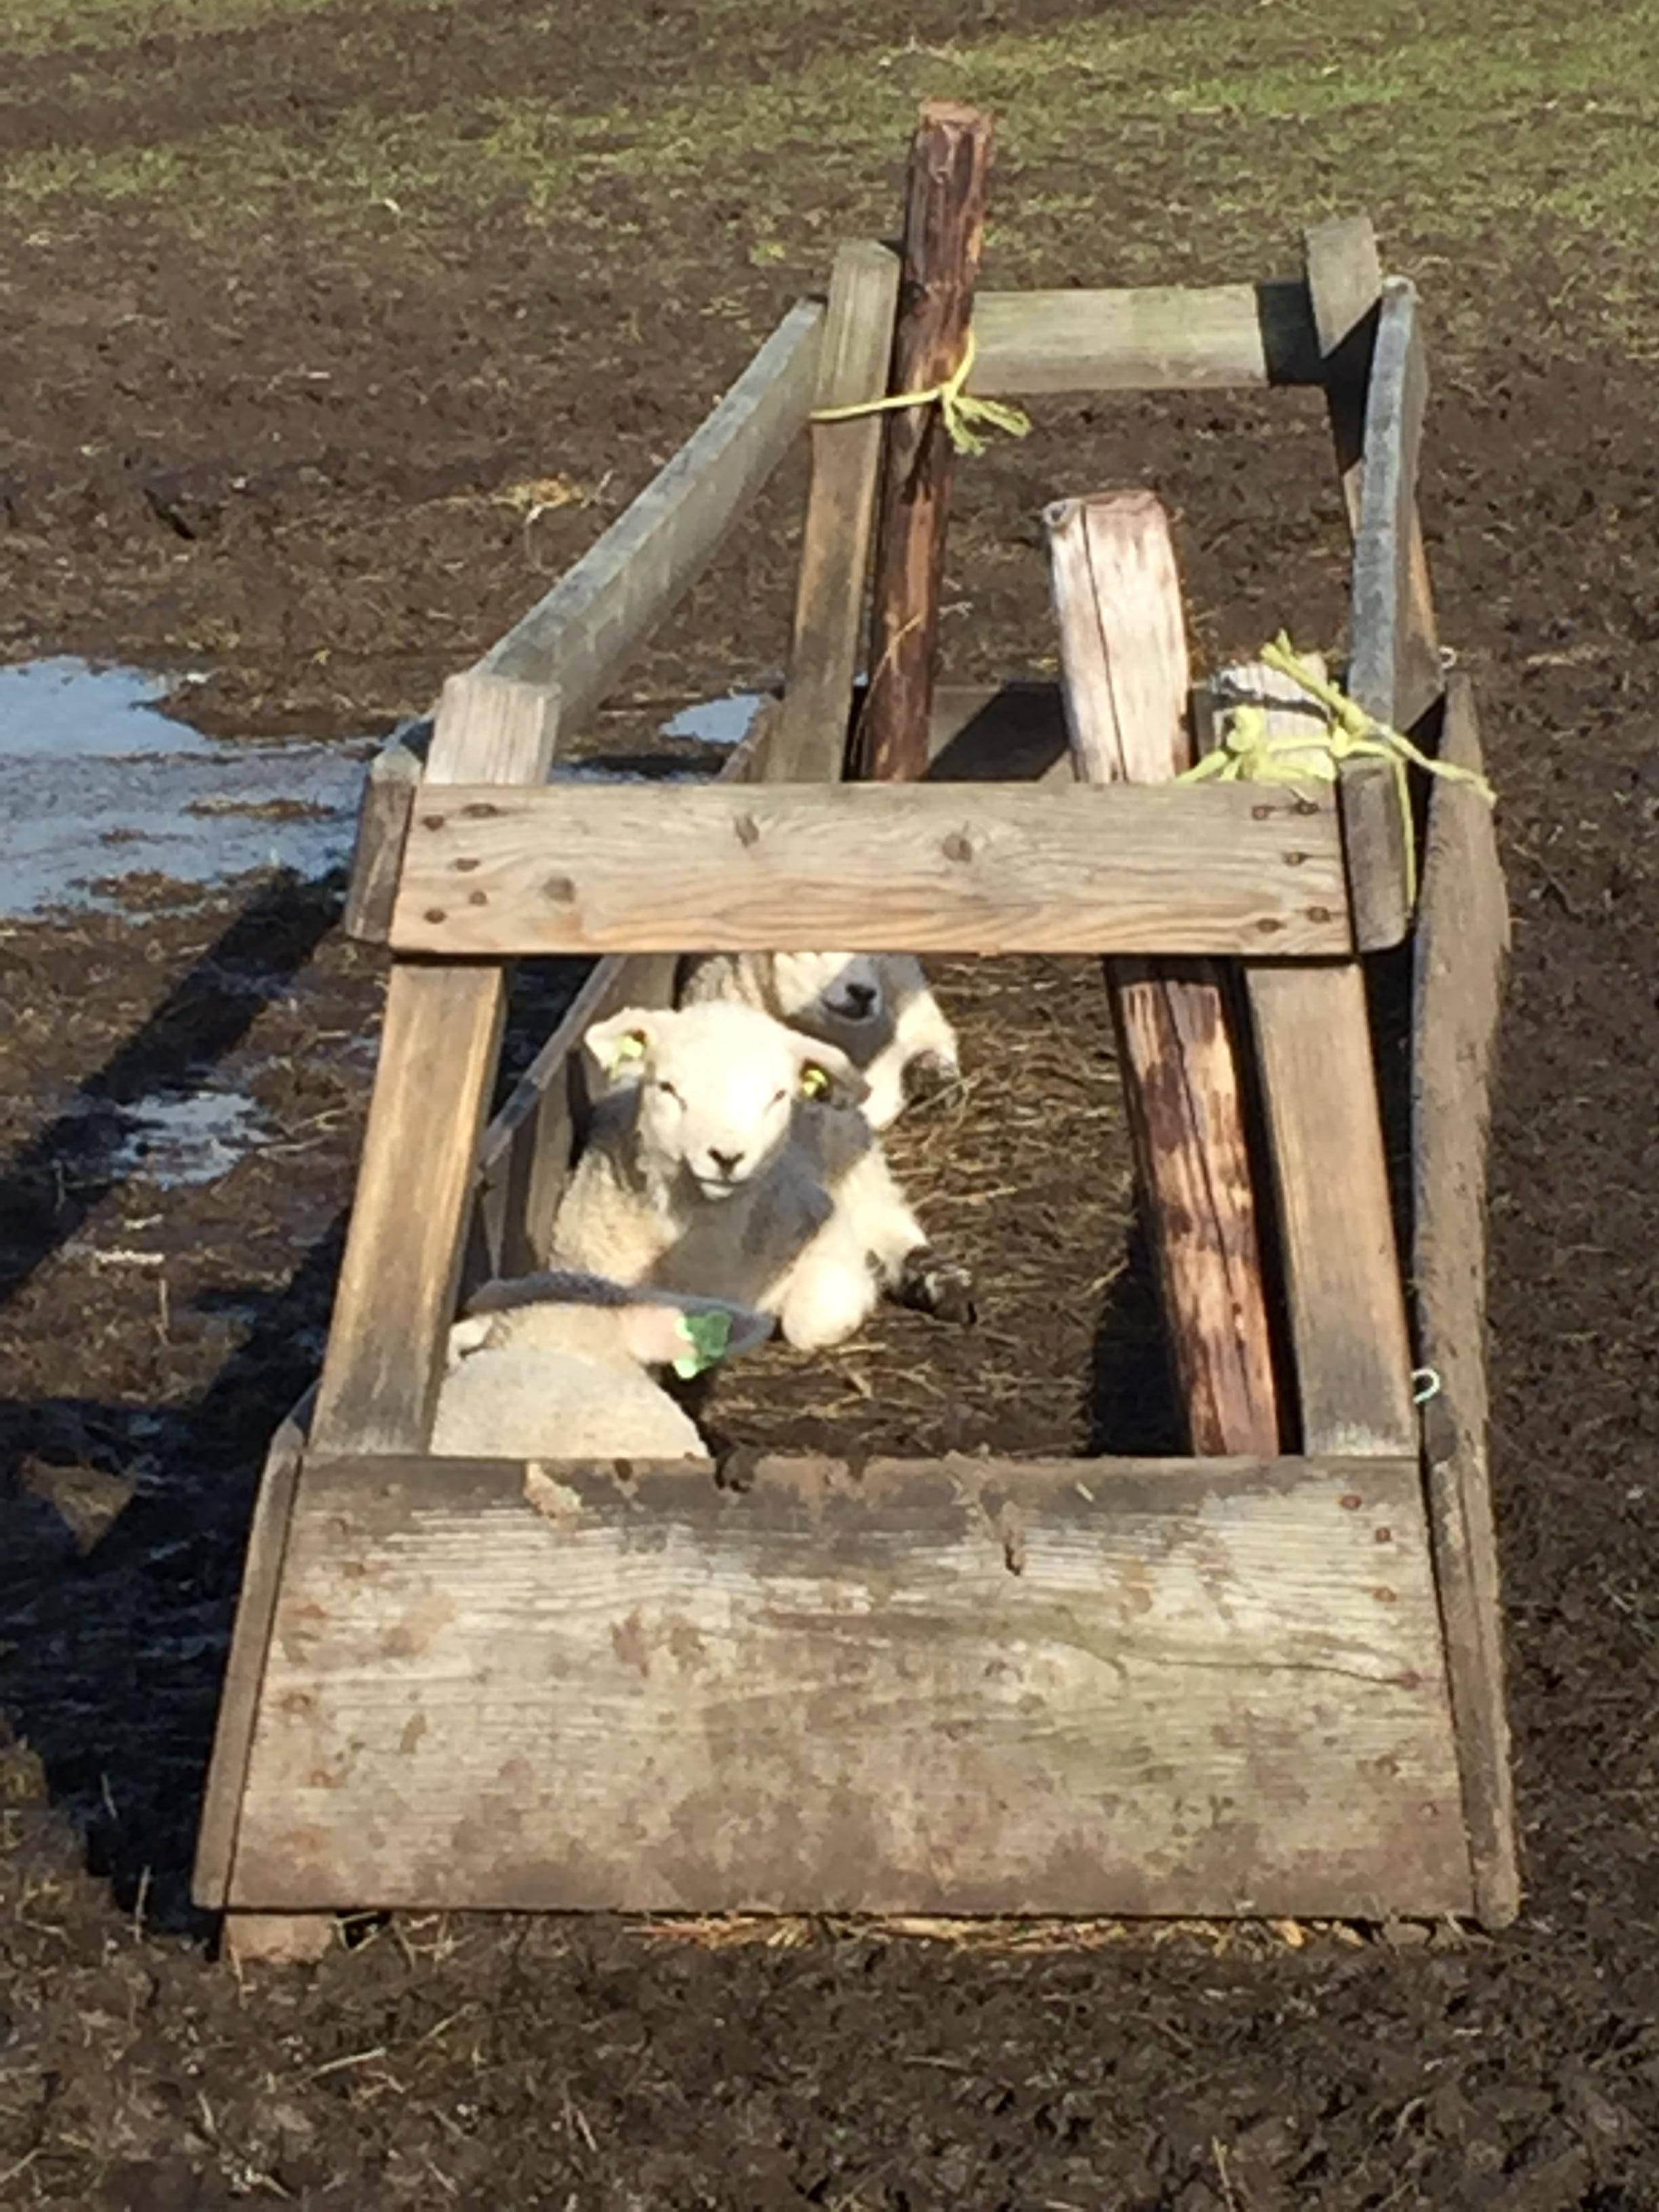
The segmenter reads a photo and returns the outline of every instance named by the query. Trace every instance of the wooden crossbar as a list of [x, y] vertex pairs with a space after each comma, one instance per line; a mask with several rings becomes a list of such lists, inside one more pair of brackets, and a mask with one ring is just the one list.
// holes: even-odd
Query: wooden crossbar
[[1017, 951], [1050, 951], [1335, 956], [1352, 950], [1350, 908], [1334, 798], [1300, 788], [852, 785], [767, 787], [453, 789], [424, 794], [411, 827], [391, 936], [395, 952], [481, 956], [743, 948]]
[[1168, 288], [981, 293], [975, 309], [976, 362], [968, 388], [975, 392], [1010, 397], [1108, 390], [1196, 389], [1317, 384], [1322, 375], [1320, 350], [1306, 287], [1299, 279], [1198, 289]]

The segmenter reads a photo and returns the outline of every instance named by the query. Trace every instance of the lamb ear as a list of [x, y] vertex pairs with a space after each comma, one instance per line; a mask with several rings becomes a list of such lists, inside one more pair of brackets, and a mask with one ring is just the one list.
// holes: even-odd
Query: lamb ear
[[631, 1007], [590, 1027], [584, 1034], [583, 1046], [609, 1081], [624, 1079], [646, 1057], [655, 1035], [655, 1016], [650, 1009]]
[[792, 1032], [798, 1067], [798, 1089], [799, 1096], [811, 1103], [846, 1109], [861, 1106], [870, 1095], [870, 1085], [849, 1058], [834, 1046]]

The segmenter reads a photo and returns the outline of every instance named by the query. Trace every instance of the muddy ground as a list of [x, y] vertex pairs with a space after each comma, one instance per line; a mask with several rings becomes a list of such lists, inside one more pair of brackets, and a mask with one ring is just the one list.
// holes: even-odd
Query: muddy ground
[[[0, 1577], [0, 2201], [181, 2212], [248, 2199], [373, 2207], [1132, 2207], [1141, 2212], [1461, 2205], [1624, 2212], [1659, 2203], [1659, 1158], [1650, 1073], [1659, 1045], [1659, 574], [1650, 368], [1620, 348], [1560, 337], [1561, 268], [1544, 256], [1505, 276], [1511, 315], [1450, 346], [1435, 398], [1424, 501], [1443, 624], [1480, 688], [1517, 927], [1494, 1147], [1493, 1426], [1528, 1900], [1510, 1932], [1091, 1930], [1085, 1942], [900, 1938], [788, 1923], [763, 1942], [611, 1923], [454, 1919], [362, 1929], [319, 1969], [232, 1977], [187, 1906], [188, 1863], [256, 1472], [267, 1435], [314, 1370], [371, 1068], [381, 963], [339, 936], [337, 886], [266, 880], [206, 902], [151, 884], [125, 909], [0, 927], [0, 1256], [5, 1463]], [[733, 374], [795, 285], [728, 235], [620, 183], [552, 229], [508, 201], [427, 226], [422, 252], [314, 245], [302, 218], [222, 236], [162, 220], [142, 197], [76, 198], [74, 183], [1, 240], [0, 644], [8, 658], [83, 650], [211, 675], [191, 704], [224, 731], [362, 734], [422, 705], [593, 537]], [[893, 1316], [844, 1367], [789, 1382], [790, 1434], [921, 1449], [973, 1436], [1024, 1450], [1164, 1441], [1152, 1313], [1135, 1291], [1122, 1155], [1085, 970], [945, 975], [980, 1042], [1017, 1006], [1024, 1117], [997, 1158], [971, 1099], [916, 1133], [919, 1188], [985, 1279], [976, 1340]], [[1052, 665], [1037, 510], [1058, 493], [1145, 479], [1171, 499], [1199, 653], [1251, 646], [1284, 622], [1309, 641], [1340, 642], [1342, 546], [1317, 408], [1217, 398], [1042, 407], [1034, 436], [965, 471], [951, 566], [950, 672], [967, 677]], [[342, 103], [496, 88], [524, 61], [520, 11], [329, 10], [326, 39], [268, 25], [19, 64], [0, 122], [9, 148], [108, 147], [275, 117], [301, 142]], [[667, 702], [772, 674], [787, 636], [795, 477], [763, 506], [636, 678], [631, 730]], [[613, 90], [623, 50], [647, 89], [781, 67], [786, 33], [741, 51], [642, 6], [562, 18], [573, 100]], [[218, 1181], [164, 1190], [130, 1157], [122, 1109], [160, 1089], [252, 1094], [269, 1137]], [[1008, 257], [1000, 282], [1109, 274], [1115, 209], [1100, 183], [1101, 254], [1070, 270]], [[833, 237], [849, 190], [838, 175], [799, 198]], [[1129, 218], [1154, 221], [1156, 175], [1143, 173]]]

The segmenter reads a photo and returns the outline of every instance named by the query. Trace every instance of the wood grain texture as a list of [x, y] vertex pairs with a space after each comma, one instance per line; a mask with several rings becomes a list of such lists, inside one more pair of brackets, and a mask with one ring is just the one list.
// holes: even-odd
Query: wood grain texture
[[[838, 780], [842, 771], [866, 616], [866, 599], [885, 426], [882, 414], [813, 424], [811, 474], [802, 543], [787, 680], [772, 751], [775, 781]], [[893, 347], [900, 263], [889, 248], [869, 240], [843, 246], [836, 260], [823, 333], [816, 404], [823, 409], [852, 404], [885, 392]]]
[[[1361, 526], [1369, 400], [1376, 360], [1384, 281], [1376, 239], [1370, 219], [1362, 216], [1323, 222], [1304, 233], [1304, 264], [1337, 467], [1352, 528], [1357, 537]], [[1409, 622], [1412, 638], [1412, 684], [1397, 704], [1410, 728], [1439, 690], [1437, 628], [1425, 550], [1414, 500], [1407, 523]]]
[[1412, 1358], [1394, 1230], [1364, 973], [1357, 963], [1312, 968], [1252, 964], [1246, 977], [1278, 1198], [1278, 1220], [1299, 1397], [1302, 1443], [1308, 1451], [1394, 1456], [1415, 1449], [1418, 1430], [1411, 1381]]
[[[918, 779], [925, 774], [954, 453], [939, 406], [927, 404], [888, 415], [875, 555], [868, 687], [854, 733], [849, 756], [853, 774], [876, 780]], [[926, 103], [911, 147], [903, 247], [903, 273], [889, 389], [896, 393], [933, 389], [958, 369], [967, 344], [981, 248], [993, 130], [988, 116], [945, 101]]]
[[1382, 288], [1367, 398], [1360, 515], [1354, 539], [1351, 650], [1346, 689], [1376, 720], [1409, 729], [1440, 693], [1442, 675], [1432, 632], [1425, 634], [1413, 600], [1413, 533], [1416, 527], [1416, 489], [1428, 386], [1415, 289], [1406, 279], [1389, 279]]
[[333, 1905], [720, 1911], [1368, 1915], [1468, 1910], [1468, 1867], [1416, 1463], [988, 1462], [964, 1458], [928, 1464], [765, 1462], [740, 1496], [687, 1470], [543, 1468], [533, 1509], [519, 1463], [306, 1463], [236, 1857], [232, 1901], [264, 1911]]
[[981, 396], [1013, 398], [1094, 391], [1205, 389], [1316, 384], [1321, 380], [1320, 352], [1304, 283], [1293, 280], [1216, 287], [981, 293], [973, 315], [977, 355], [968, 389]]
[[346, 934], [359, 942], [386, 943], [408, 828], [423, 768], [422, 758], [398, 738], [383, 744], [370, 762], [361, 797], [350, 872], [342, 921]]
[[562, 726], [573, 729], [610, 690], [628, 659], [689, 589], [804, 425], [815, 401], [823, 309], [805, 301], [792, 309], [702, 426], [586, 554], [483, 659], [481, 670], [532, 685], [558, 685]]
[[225, 1915], [222, 1934], [224, 1950], [239, 1969], [246, 1966], [274, 1966], [317, 1964], [331, 1948], [337, 1930], [335, 1918], [327, 1913], [285, 1914], [233, 1911]]
[[[1521, 1891], [1505, 1692], [1502, 1607], [1487, 1449], [1486, 1152], [1493, 1061], [1510, 938], [1507, 903], [1492, 811], [1475, 792], [1441, 780], [1432, 784], [1414, 967], [1413, 1069], [1414, 1281], [1419, 1354], [1442, 1385], [1423, 1410], [1431, 1534], [1480, 1917], [1489, 1926], [1506, 1925], [1519, 1911]], [[1440, 757], [1479, 773], [1483, 767], [1473, 692], [1466, 674], [1454, 673], [1449, 684]]]
[[1340, 786], [1342, 830], [1356, 949], [1363, 953], [1387, 951], [1401, 944], [1411, 927], [1413, 885], [1408, 790], [1403, 801], [1399, 777], [1389, 763], [1373, 759], [1351, 763], [1342, 769]]
[[[424, 1448], [435, 1402], [446, 1333], [454, 1313], [477, 1154], [497, 1062], [507, 990], [500, 963], [461, 962], [424, 967], [395, 963], [388, 984], [377, 1070], [319, 1395], [313, 1437], [335, 1449], [404, 1451]], [[555, 716], [545, 691], [475, 672], [449, 679], [443, 688], [416, 822], [458, 775], [472, 779], [466, 789], [544, 782], [556, 736]]]
[[245, 1784], [295, 1486], [314, 1392], [309, 1392], [276, 1431], [267, 1452], [246, 1551], [231, 1646], [222, 1689], [192, 1873], [191, 1898], [203, 1911], [219, 1911], [225, 1905]]
[[459, 787], [442, 803], [423, 800], [411, 828], [392, 940], [399, 951], [465, 955], [702, 949], [869, 949], [1338, 954], [1352, 946], [1335, 798], [1279, 787], [1231, 785], [1192, 788], [923, 785], [774, 786], [762, 793], [707, 787], [501, 791]]
[[[1203, 1455], [1274, 1453], [1280, 1444], [1277, 1395], [1239, 1066], [1229, 1029], [1221, 972], [1208, 963], [1107, 962], [1106, 973], [1139, 1188], [1191, 1449]], [[1154, 494], [1135, 491], [1059, 502], [1045, 514], [1072, 749], [1078, 779], [1095, 782], [1164, 782], [1182, 772], [1193, 757], [1188, 724], [1190, 674], [1179, 582], [1166, 514]]]

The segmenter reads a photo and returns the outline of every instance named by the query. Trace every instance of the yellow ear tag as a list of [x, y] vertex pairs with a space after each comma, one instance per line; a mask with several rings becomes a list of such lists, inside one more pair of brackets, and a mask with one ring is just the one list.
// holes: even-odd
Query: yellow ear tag
[[608, 1072], [614, 1074], [628, 1063], [641, 1059], [646, 1052], [646, 1039], [642, 1032], [629, 1032], [621, 1040], [613, 1051], [609, 1065]]
[[823, 1099], [831, 1093], [831, 1080], [827, 1072], [817, 1064], [808, 1063], [802, 1066], [799, 1082], [800, 1096], [810, 1100]]

